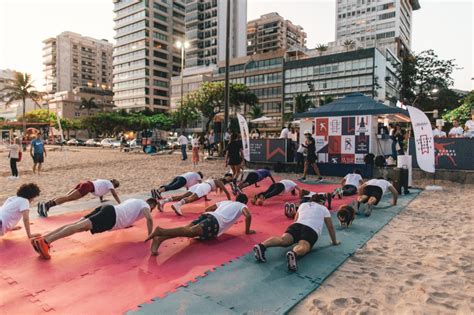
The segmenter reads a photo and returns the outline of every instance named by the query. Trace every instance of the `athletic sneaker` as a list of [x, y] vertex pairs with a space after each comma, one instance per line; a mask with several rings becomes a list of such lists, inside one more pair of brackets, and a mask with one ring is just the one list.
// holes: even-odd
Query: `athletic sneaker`
[[296, 205], [293, 203], [291, 203], [290, 206], [290, 213], [292, 214], [293, 218], [295, 217], [297, 210]]
[[323, 177], [319, 176], [321, 177], [318, 177], [318, 182], [322, 182], [323, 181]]
[[357, 200], [354, 200], [350, 205], [355, 211], [356, 214], [360, 214], [359, 208], [360, 204]]
[[364, 212], [364, 214], [367, 218], [368, 217], [371, 215], [373, 209], [373, 205], [366, 204]]
[[30, 242], [34, 249], [38, 254], [41, 254], [40, 251], [39, 247], [37, 246], [36, 242], [34, 242], [35, 239], [41, 237], [39, 236], [37, 237], [36, 237], [32, 239], [30, 239]]
[[286, 216], [289, 216], [290, 210], [290, 204], [289, 202], [285, 202], [284, 208], [284, 212]]
[[177, 203], [176, 203], [171, 206], [171, 207], [178, 216], [182, 216], [183, 214], [181, 210], [181, 205]]
[[33, 241], [35, 245], [32, 246], [36, 249], [37, 248], [41, 257], [45, 259], [50, 259], [51, 257], [50, 253], [49, 252], [50, 247], [45, 241], [42, 237], [39, 237], [32, 240], [32, 243]]
[[266, 248], [261, 244], [256, 244], [253, 249], [255, 256], [256, 260], [260, 262], [266, 262], [265, 254]]
[[156, 200], [157, 199], [159, 199], [158, 196], [157, 192], [159, 192], [155, 189], [153, 189], [152, 188], [151, 193], [152, 198]]
[[239, 190], [237, 186], [234, 182], [231, 182], [230, 184], [233, 195], [236, 196], [239, 192]]
[[40, 217], [48, 217], [48, 215], [45, 204], [44, 202], [40, 202], [39, 204], [38, 202], [38, 213]]
[[289, 271], [297, 271], [297, 267], [296, 256], [295, 252], [291, 251], [289, 251], [286, 253], [287, 261], [287, 266]]
[[306, 177], [303, 177], [298, 180], [302, 181], [305, 181], [306, 179]]

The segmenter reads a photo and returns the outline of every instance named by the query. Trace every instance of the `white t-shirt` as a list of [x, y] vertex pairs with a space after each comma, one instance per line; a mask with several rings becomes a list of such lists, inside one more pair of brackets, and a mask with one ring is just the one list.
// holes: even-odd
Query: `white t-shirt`
[[22, 217], [22, 212], [29, 210], [30, 205], [28, 200], [24, 198], [16, 196], [8, 198], [0, 209], [0, 214], [1, 228], [0, 230], [1, 234], [5, 234], [7, 232], [11, 230], [15, 227]]
[[360, 185], [360, 181], [362, 181], [362, 178], [360, 174], [353, 173], [349, 173], [351, 174], [348, 174], [344, 177], [346, 181], [345, 184], [348, 185], [352, 185], [356, 187], [359, 187]]
[[194, 172], [188, 172], [181, 175], [182, 178], [183, 176], [186, 180], [186, 184], [185, 187], [188, 188], [199, 183], [202, 180], [200, 175], [198, 173]]
[[200, 139], [194, 138], [191, 140], [192, 147], [195, 148], [197, 147], [198, 148], [200, 147], [199, 140]]
[[189, 142], [187, 138], [183, 135], [182, 135], [180, 136], [179, 136], [177, 140], [178, 140], [179, 145], [188, 145]]
[[321, 235], [324, 223], [324, 218], [330, 218], [331, 214], [327, 208], [317, 203], [313, 202], [306, 203], [302, 203], [298, 209], [298, 218], [296, 222], [304, 225], [309, 227], [315, 231], [318, 235], [319, 238]]
[[218, 236], [222, 235], [225, 231], [229, 229], [242, 214], [242, 210], [247, 206], [239, 202], [231, 201], [224, 201], [216, 203], [217, 209], [213, 212], [207, 212], [215, 217], [219, 224], [219, 229]]
[[446, 137], [446, 133], [444, 131], [437, 129], [439, 128], [434, 128], [436, 129], [433, 129], [433, 136], [436, 137]]
[[230, 133], [226, 132], [224, 136], [224, 140], [227, 141], [228, 141], [232, 138], [231, 137]]
[[290, 139], [295, 142], [297, 141], [297, 133], [295, 132], [296, 133], [289, 131], [288, 134], [288, 139]]
[[293, 191], [297, 185], [296, 183], [290, 180], [281, 180], [280, 183], [282, 183], [285, 187], [285, 191], [283, 192], [287, 193]]
[[474, 131], [474, 120], [468, 120], [467, 122], [466, 120], [465, 127], [468, 128], [468, 131]]
[[214, 144], [215, 142], [214, 134], [209, 134], [208, 137], [209, 144]]
[[390, 186], [392, 186], [393, 185], [389, 182], [383, 179], [370, 179], [366, 184], [370, 186], [376, 186], [381, 188], [383, 193], [384, 194]]
[[94, 191], [92, 194], [98, 197], [101, 197], [110, 192], [110, 190], [114, 189], [114, 187], [111, 181], [107, 180], [97, 179], [99, 180], [92, 181], [92, 182], [94, 186]]
[[449, 131], [449, 135], [462, 136], [464, 133], [464, 131], [462, 127], [454, 127]]
[[143, 218], [144, 218], [143, 209], [145, 208], [150, 210], [150, 206], [144, 200], [138, 199], [128, 199], [120, 204], [115, 206], [114, 207], [116, 215], [116, 221], [115, 225], [112, 230], [121, 229], [131, 226], [135, 222]]
[[280, 135], [280, 139], [286, 139], [288, 138], [289, 130], [288, 128], [284, 128], [284, 130], [283, 128]]
[[10, 152], [9, 151], [10, 158], [13, 158], [18, 159], [19, 157], [20, 148], [19, 145], [15, 144], [13, 144], [9, 146]]

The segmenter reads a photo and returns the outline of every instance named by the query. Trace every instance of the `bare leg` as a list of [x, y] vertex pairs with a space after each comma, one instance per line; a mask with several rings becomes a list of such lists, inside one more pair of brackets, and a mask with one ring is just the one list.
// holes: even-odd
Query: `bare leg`
[[70, 192], [65, 196], [60, 197], [53, 199], [53, 200], [57, 206], [58, 205], [68, 202], [80, 199], [82, 196], [79, 191], [75, 190], [73, 190]]
[[154, 231], [150, 234], [146, 240], [149, 240], [156, 237], [166, 237], [170, 238], [181, 237], [193, 237], [202, 236], [203, 232], [201, 225], [197, 224], [198, 225], [187, 225], [182, 227], [166, 229], [157, 226]]
[[37, 163], [34, 163], [33, 166], [33, 173], [35, 174], [36, 173], [36, 169]]
[[294, 242], [293, 236], [287, 233], [285, 233], [280, 237], [273, 237], [266, 240], [261, 244], [266, 248], [273, 247], [286, 247], [292, 245]]
[[304, 240], [300, 240], [297, 245], [296, 244], [293, 248], [293, 252], [295, 252], [298, 257], [304, 256], [305, 255], [311, 250], [311, 246], [310, 243]]
[[362, 195], [358, 197], [358, 202], [362, 203], [366, 203], [369, 199], [369, 197], [365, 195]]
[[369, 198], [367, 203], [370, 205], [375, 205], [375, 204], [377, 201], [378, 200], [374, 197], [371, 197]]
[[44, 240], [49, 244], [50, 244], [59, 239], [64, 238], [77, 233], [82, 232], [88, 231], [92, 229], [92, 222], [88, 219], [84, 219], [80, 221], [79, 221], [74, 224], [72, 224], [58, 231], [57, 233], [51, 234], [44, 236]]
[[241, 182], [238, 186], [240, 190], [241, 189], [245, 188], [249, 186], [249, 183], [245, 182]]
[[39, 163], [38, 166], [38, 175], [40, 175], [42, 164], [43, 163]]
[[321, 177], [321, 175], [319, 169], [316, 164], [317, 163], [312, 163], [312, 166], [316, 175], [319, 177]]
[[307, 176], [308, 170], [308, 162], [306, 161], [304, 165], [303, 179], [304, 178]]
[[153, 256], [157, 256], [158, 254], [158, 250], [162, 242], [163, 242], [168, 239], [173, 238], [173, 237], [166, 236], [162, 236], [160, 237], [154, 237], [152, 242], [151, 249], [151, 255]]

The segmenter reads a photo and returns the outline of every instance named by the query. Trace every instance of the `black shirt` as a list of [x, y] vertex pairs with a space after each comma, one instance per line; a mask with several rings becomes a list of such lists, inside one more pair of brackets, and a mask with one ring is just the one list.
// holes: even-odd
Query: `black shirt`
[[309, 158], [314, 157], [316, 156], [316, 152], [315, 141], [313, 137], [309, 137], [308, 139], [308, 143], [307, 145], [303, 144], [303, 148], [304, 146], [307, 150], [307, 155]]
[[230, 160], [236, 160], [240, 159], [240, 152], [243, 148], [243, 145], [241, 140], [236, 140], [231, 142], [230, 142], [227, 148], [229, 159]]

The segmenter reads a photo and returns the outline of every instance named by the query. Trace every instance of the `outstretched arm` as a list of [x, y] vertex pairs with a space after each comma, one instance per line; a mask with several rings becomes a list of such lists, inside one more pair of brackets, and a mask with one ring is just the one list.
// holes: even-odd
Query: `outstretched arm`
[[326, 226], [332, 242], [332, 245], [338, 245], [342, 242], [338, 241], [337, 242], [335, 230], [333, 225], [331, 217], [325, 217], [324, 220]]
[[246, 207], [242, 209], [243, 215], [245, 216], [246, 226], [246, 234], [254, 234], [257, 232], [255, 231], [250, 229], [251, 225], [251, 221], [252, 219], [251, 214], [248, 209]]
[[396, 205], [397, 203], [398, 196], [398, 192], [392, 185], [388, 188], [392, 194], [393, 198], [393, 205]]
[[25, 230], [28, 238], [32, 238], [38, 236], [42, 235], [37, 233], [33, 234], [31, 234], [29, 218], [29, 210], [27, 210], [22, 212], [23, 221]]
[[228, 200], [231, 200], [231, 196], [227, 189], [226, 188], [224, 184], [221, 180], [216, 180], [216, 186], [220, 188], [226, 195]]
[[204, 212], [214, 212], [217, 208], [217, 204], [213, 204], [215, 205], [208, 206], [207, 209], [206, 207]]
[[111, 193], [116, 201], [117, 201], [118, 204], [122, 203], [121, 202], [115, 190], [116, 189], [111, 189], [111, 191], [110, 189]]
[[273, 184], [274, 182], [275, 184], [275, 182], [274, 178], [270, 175], [269, 176], [271, 180]]
[[153, 229], [153, 220], [151, 216], [150, 210], [147, 209], [149, 208], [143, 208], [142, 211], [147, 221], [147, 225], [148, 235], [150, 235], [152, 233]]

